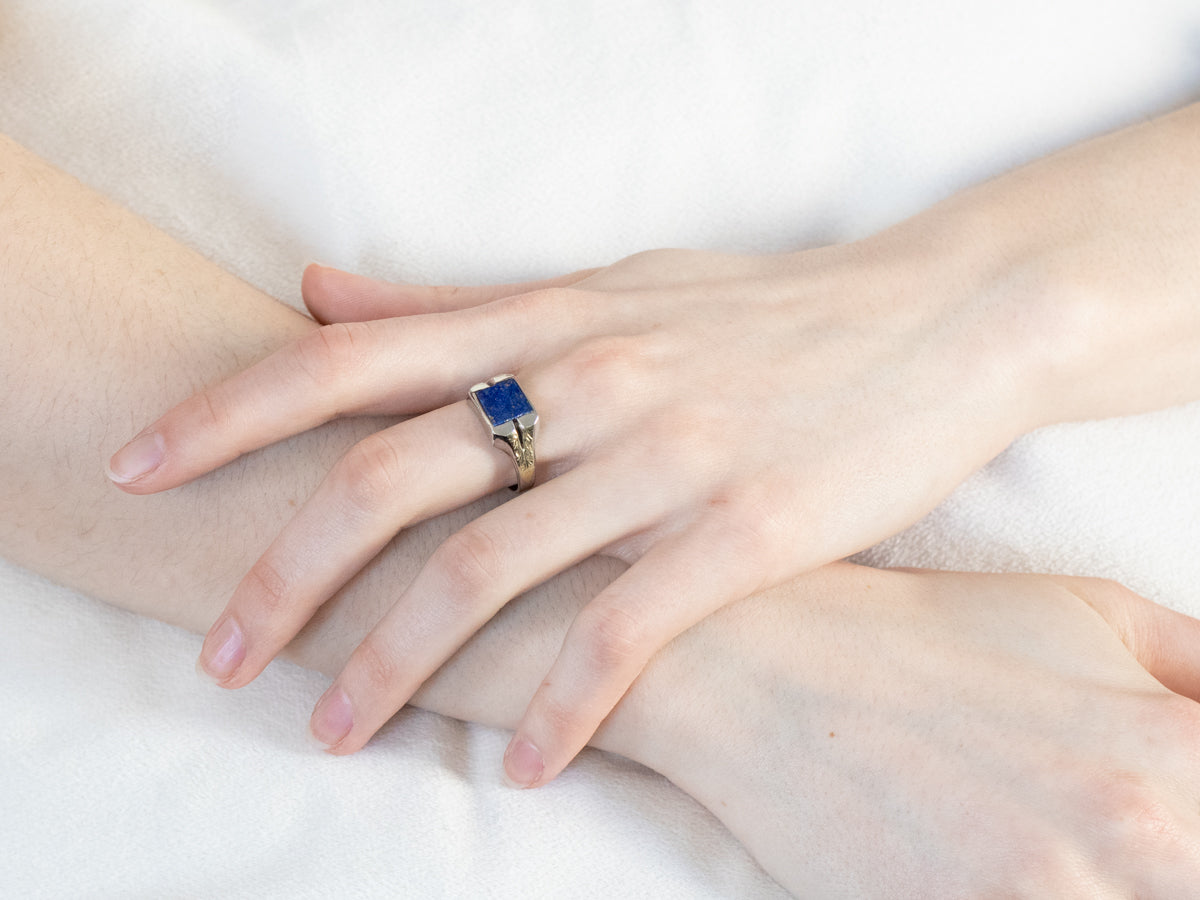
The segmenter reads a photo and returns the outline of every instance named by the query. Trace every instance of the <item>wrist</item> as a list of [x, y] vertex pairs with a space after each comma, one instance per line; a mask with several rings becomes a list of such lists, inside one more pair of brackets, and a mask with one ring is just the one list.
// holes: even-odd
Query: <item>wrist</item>
[[990, 185], [977, 196], [964, 195], [961, 204], [947, 205], [941, 227], [954, 229], [957, 241], [947, 249], [967, 264], [966, 288], [977, 310], [981, 340], [989, 340], [1002, 356], [1009, 397], [1022, 422], [1020, 433], [1060, 422], [1094, 418], [1114, 414], [1103, 396], [1097, 397], [1091, 387], [1110, 353], [1115, 327], [1112, 301], [1102, 281], [1088, 276], [1088, 267], [1079, 264], [1068, 237], [1055, 222], [1034, 214], [1016, 191], [993, 190]]
[[1194, 248], [1200, 243], [1200, 193], [1193, 174], [1200, 163], [1200, 108], [1198, 104], [1163, 118], [1073, 147], [963, 192], [890, 230], [910, 243], [922, 239], [934, 264], [955, 275], [976, 310], [979, 331], [992, 334], [994, 346], [1011, 361], [1010, 375], [1015, 402], [1023, 405], [1027, 427], [1131, 414], [1200, 399], [1200, 273]]
[[1055, 423], [1116, 415], [1112, 385], [1098, 391], [1097, 375], [1113, 357], [1120, 326], [1111, 291], [1076, 260], [1068, 242], [1043, 220], [1023, 215], [1020, 199], [989, 184], [961, 194], [869, 240], [912, 260], [925, 296], [942, 318], [953, 322], [945, 350], [948, 383], [956, 386], [972, 406], [985, 409], [1009, 441], [1034, 429]]
[[1025, 432], [1057, 420], [1058, 411], [1049, 405], [1059, 386], [1072, 380], [1083, 363], [1086, 341], [1081, 337], [1090, 314], [1077, 293], [1062, 296], [1054, 285], [1055, 272], [1038, 257], [1024, 252], [983, 204], [942, 203], [915, 217], [852, 245], [858, 258], [870, 260], [876, 282], [886, 284], [894, 302], [910, 310], [913, 322], [903, 340], [931, 358], [927, 374], [948, 397], [948, 411], [958, 420], [969, 423], [988, 459]]

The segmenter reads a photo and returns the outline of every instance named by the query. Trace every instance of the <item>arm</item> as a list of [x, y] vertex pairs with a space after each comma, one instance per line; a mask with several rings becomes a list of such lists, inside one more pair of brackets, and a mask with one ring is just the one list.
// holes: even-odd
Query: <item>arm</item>
[[1046, 423], [1147, 410], [1200, 396], [1200, 308], [1195, 260], [1200, 212], [1194, 177], [1200, 106], [1170, 116], [1088, 143], [968, 191], [890, 230], [853, 244], [766, 258], [659, 250], [537, 285], [448, 290], [375, 284], [325, 270], [310, 270], [305, 296], [326, 327], [166, 413], [112, 461], [125, 491], [147, 494], [173, 488], [254, 448], [343, 414], [393, 412], [415, 417], [369, 437], [344, 456], [236, 588], [205, 643], [200, 663], [226, 688], [245, 686], [336, 589], [401, 529], [511, 483], [512, 467], [487, 444], [463, 396], [468, 385], [501, 372], [516, 372], [541, 414], [537, 453], [543, 477], [535, 489], [473, 519], [439, 547], [336, 679], [343, 714], [314, 713], [313, 729], [335, 753], [355, 752], [476, 629], [515, 595], [595, 552], [632, 564], [581, 611], [510, 746], [510, 778], [533, 787], [555, 776], [659, 647], [713, 609], [883, 540], [920, 517], [1019, 434]]
[[[26, 567], [108, 602], [191, 630], [202, 631], [254, 559], [341, 453], [386, 420], [344, 420], [243, 458], [210, 480], [146, 501], [115, 491], [104, 475], [104, 462], [138, 418], [250, 364], [316, 327], [315, 323], [254, 289], [4, 138], [0, 142], [0, 424], [0, 553]], [[396, 584], [405, 584], [456, 519], [450, 517], [404, 533], [340, 593], [331, 608], [292, 642], [287, 655], [321, 671], [334, 672], [362, 636], [363, 623], [379, 615]], [[478, 676], [436, 701], [436, 682], [422, 695], [424, 703], [447, 714], [493, 723], [504, 720]], [[484, 672], [505, 645], [516, 647], [547, 629], [527, 612], [505, 618], [504, 639], [472, 655], [464, 671]], [[600, 588], [618, 567], [610, 561], [585, 565], [558, 579], [546, 597]], [[513, 668], [528, 655], [513, 652]]]
[[[1200, 204], [1200, 103], [1073, 147], [963, 192], [879, 236], [881, 242], [895, 242], [902, 252], [916, 252], [914, 241], [965, 259], [977, 280], [978, 314], [992, 312], [1013, 358], [1036, 375], [1037, 397], [1012, 396], [1011, 404], [1031, 403], [1026, 427], [1139, 413], [1200, 399]], [[978, 351], [991, 335], [981, 327], [971, 336]]]
[[[877, 571], [838, 564], [729, 608], [684, 634], [655, 659], [594, 738], [595, 744], [652, 765], [708, 806], [782, 883], [798, 893], [836, 896], [1025, 894], [1071, 896], [1103, 884], [1117, 894], [1180, 896], [1196, 883], [1200, 781], [1191, 751], [1200, 732], [1196, 705], [1169, 690], [1200, 694], [1199, 625], [1102, 581]], [[203, 629], [247, 564], [292, 512], [294, 502], [371, 423], [341, 421], [242, 458], [211, 478], [149, 500], [112, 492], [99, 465], [123, 436], [113, 428], [244, 366], [315, 326], [11, 145], [0, 140], [0, 230], [5, 250], [0, 262], [0, 385], [0, 551], [25, 565], [111, 602], [192, 629]], [[416, 702], [438, 712], [504, 727], [515, 725], [578, 607], [620, 567], [594, 559], [511, 603], [421, 689]], [[342, 591], [287, 649], [292, 659], [330, 674], [338, 671], [391, 594], [456, 522], [451, 518], [408, 530]]]

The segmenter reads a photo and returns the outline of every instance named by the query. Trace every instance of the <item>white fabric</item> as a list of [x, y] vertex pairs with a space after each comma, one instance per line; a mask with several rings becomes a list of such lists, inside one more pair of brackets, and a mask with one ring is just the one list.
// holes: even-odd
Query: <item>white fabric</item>
[[[951, 0], [799, 2], [448, 2], [213, 0], [7, 0], [0, 9], [0, 128], [270, 293], [296, 303], [298, 271], [311, 259], [402, 280], [470, 283], [544, 276], [667, 245], [765, 251], [849, 239], [904, 217], [960, 187], [1075, 140], [1180, 104], [1196, 91], [1199, 11], [1191, 0], [1013, 0], [985, 5]], [[235, 696], [195, 681], [197, 637], [102, 606], [5, 564], [0, 567], [0, 896], [538, 896], [773, 897], [781, 893], [713, 818], [661, 778], [616, 758], [589, 752], [552, 787], [527, 795], [500, 787], [497, 766], [507, 735], [408, 711], [356, 758], [330, 760], [303, 744], [303, 723], [324, 679], [284, 663]], [[1126, 420], [1057, 427], [1023, 438], [916, 527], [866, 555], [872, 562], [1102, 574], [1182, 609], [1199, 610], [1200, 404]]]

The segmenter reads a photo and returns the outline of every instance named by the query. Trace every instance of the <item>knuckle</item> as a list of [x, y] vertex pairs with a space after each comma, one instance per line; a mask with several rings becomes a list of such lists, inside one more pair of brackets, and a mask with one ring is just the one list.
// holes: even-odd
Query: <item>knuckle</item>
[[228, 395], [221, 385], [214, 385], [198, 392], [195, 397], [195, 408], [204, 429], [219, 433], [229, 431], [233, 424], [233, 415]]
[[313, 330], [296, 342], [293, 355], [297, 366], [311, 381], [321, 384], [349, 375], [366, 362], [366, 348], [370, 325], [366, 323], [332, 323]]
[[574, 305], [583, 292], [573, 288], [553, 286], [517, 294], [502, 299], [491, 305], [497, 313], [509, 315], [541, 317]]
[[580, 637], [585, 665], [594, 673], [605, 673], [615, 670], [623, 670], [642, 661], [646, 629], [639, 618], [615, 603], [593, 603], [580, 613]]
[[377, 695], [390, 695], [395, 689], [401, 674], [398, 658], [389, 645], [377, 634], [372, 633], [367, 635], [355, 651], [353, 661], [358, 674], [367, 690]]
[[549, 736], [551, 744], [565, 744], [577, 729], [578, 711], [571, 705], [566, 704], [555, 696], [545, 696], [540, 699], [534, 712], [539, 724], [538, 732]]
[[267, 555], [256, 561], [245, 577], [242, 588], [245, 592], [246, 599], [254, 605], [260, 613], [272, 618], [287, 609], [291, 585], [289, 580], [284, 576], [279, 566]]
[[585, 340], [567, 354], [561, 362], [567, 381], [573, 388], [589, 396], [600, 397], [611, 403], [614, 397], [626, 397], [630, 391], [646, 384], [660, 364], [662, 354], [658, 339], [651, 335], [606, 335]]
[[377, 432], [358, 442], [344, 455], [335, 470], [337, 492], [351, 508], [365, 514], [373, 514], [402, 493], [401, 479], [405, 470], [399, 452], [389, 439]]
[[526, 332], [532, 327], [542, 330], [554, 322], [561, 321], [567, 302], [562, 289], [556, 288], [545, 288], [500, 298], [473, 310], [471, 314], [483, 317], [502, 329], [515, 328]]
[[451, 308], [460, 306], [470, 300], [471, 294], [460, 285], [430, 285], [426, 287], [434, 309]]
[[446, 584], [448, 600], [453, 603], [471, 603], [480, 595], [491, 591], [500, 580], [503, 571], [504, 547], [493, 533], [477, 523], [472, 523], [449, 537], [441, 547], [439, 561]]
[[[716, 494], [706, 502], [705, 509], [720, 536], [720, 544], [724, 553], [731, 558], [740, 560], [747, 570], [761, 570], [771, 562], [778, 547], [786, 547], [785, 555], [795, 555], [790, 535], [794, 532], [779, 509], [779, 498], [763, 485], [739, 484], [736, 490]], [[776, 479], [763, 479], [778, 484]]]
[[492, 325], [508, 333], [515, 332], [532, 336], [537, 334], [539, 341], [562, 339], [567, 335], [586, 333], [592, 326], [596, 313], [595, 304], [584, 302], [590, 293], [582, 289], [554, 286], [512, 295], [495, 300], [471, 311], [471, 315], [482, 317]]
[[1163, 799], [1163, 792], [1144, 775], [1131, 772], [1116, 772], [1104, 777], [1095, 795], [1096, 818], [1102, 825], [1107, 838], [1104, 854], [1108, 857], [1137, 858], [1149, 852], [1159, 854], [1183, 843], [1184, 837], [1179, 819]]

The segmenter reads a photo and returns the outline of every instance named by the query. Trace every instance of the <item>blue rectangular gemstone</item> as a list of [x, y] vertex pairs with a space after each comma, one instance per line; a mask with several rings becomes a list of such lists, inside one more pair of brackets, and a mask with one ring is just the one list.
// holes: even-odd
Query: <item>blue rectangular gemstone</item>
[[522, 390], [514, 379], [505, 379], [492, 386], [477, 391], [475, 395], [481, 407], [493, 426], [497, 426], [526, 414], [534, 412], [533, 408]]

